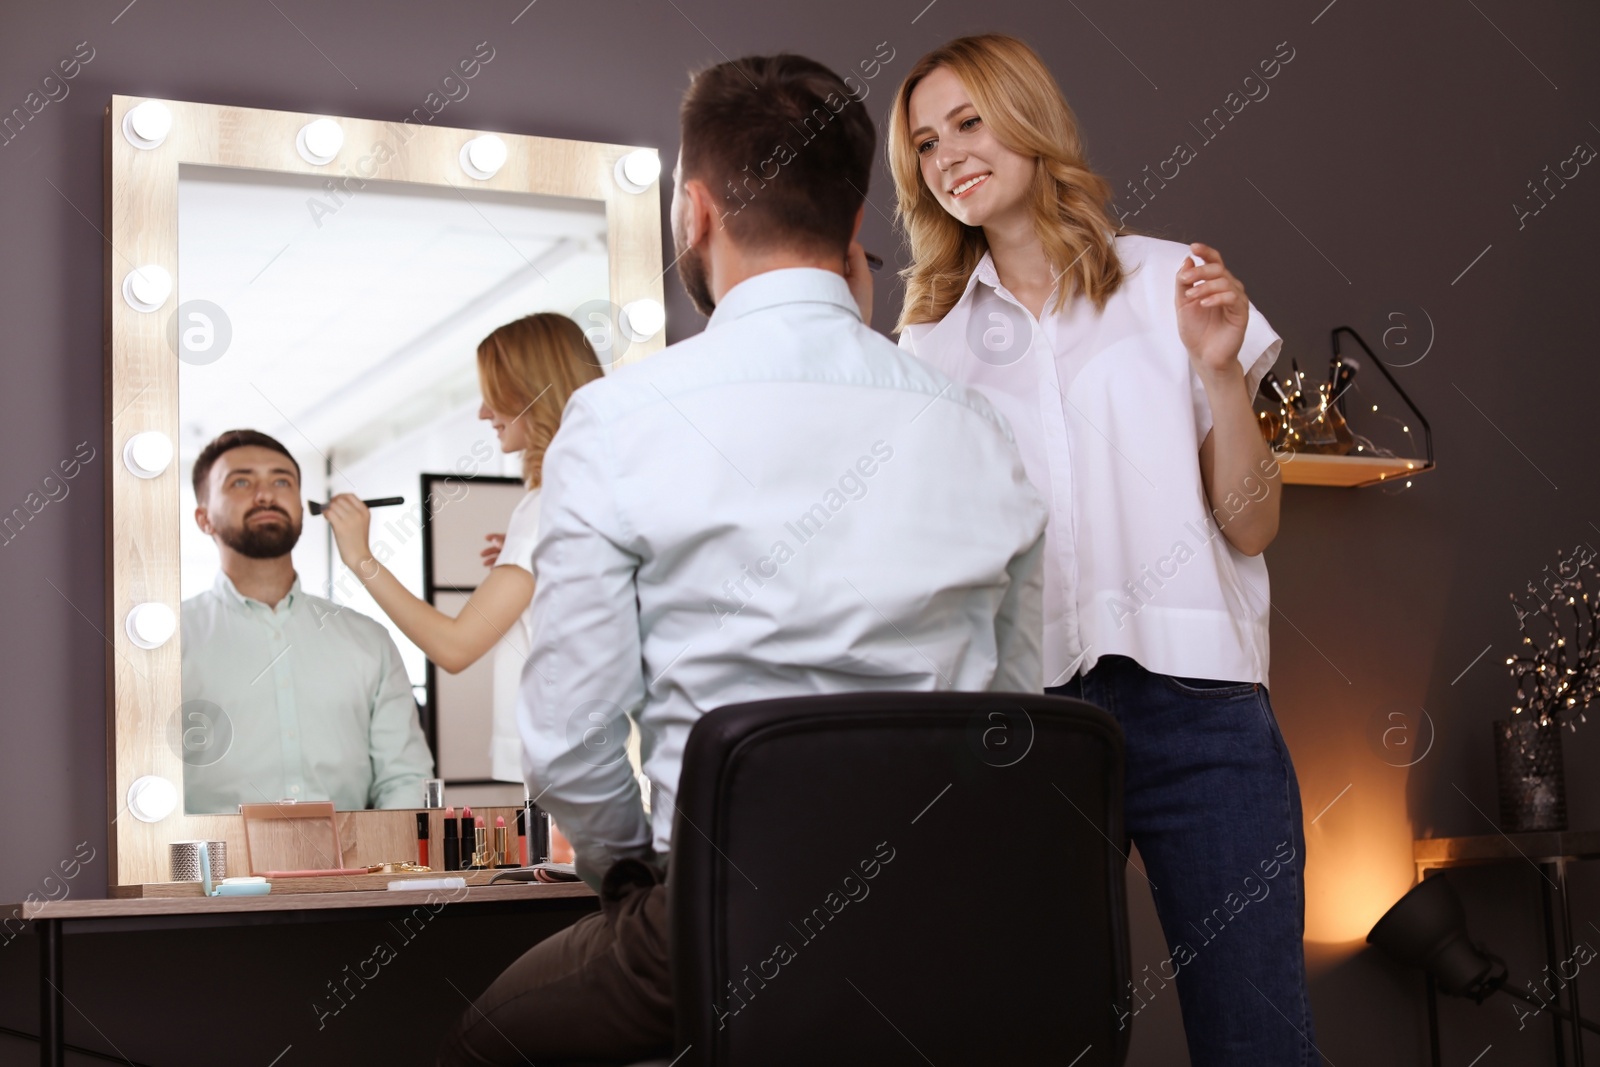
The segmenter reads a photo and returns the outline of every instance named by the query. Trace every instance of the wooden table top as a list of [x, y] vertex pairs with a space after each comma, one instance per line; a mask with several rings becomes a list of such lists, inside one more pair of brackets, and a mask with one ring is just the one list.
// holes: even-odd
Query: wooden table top
[[1511, 860], [1529, 860], [1535, 862], [1600, 858], [1600, 830], [1554, 831], [1511, 834], [1500, 833], [1469, 836], [1415, 839], [1413, 846], [1414, 862], [1421, 865], [1438, 866]]
[[75, 899], [31, 902], [0, 907], [0, 914], [18, 914], [25, 920], [54, 919], [122, 919], [157, 916], [316, 911], [393, 907], [439, 903], [460, 904], [495, 903], [520, 900], [532, 901], [595, 896], [592, 890], [582, 882], [561, 883], [519, 883], [449, 889], [390, 891], [356, 891], [313, 893], [272, 893], [262, 896], [210, 897], [201, 896]]

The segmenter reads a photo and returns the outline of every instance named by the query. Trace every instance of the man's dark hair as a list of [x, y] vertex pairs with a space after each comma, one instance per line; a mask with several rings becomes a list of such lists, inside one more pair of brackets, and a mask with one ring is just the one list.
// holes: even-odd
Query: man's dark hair
[[877, 135], [863, 105], [832, 70], [808, 58], [792, 54], [746, 57], [713, 66], [694, 74], [681, 106], [681, 178], [701, 180], [723, 204], [721, 222], [740, 245], [758, 251], [786, 249], [845, 253], [870, 180]]
[[279, 452], [289, 459], [294, 468], [298, 480], [301, 476], [299, 464], [285, 446], [271, 436], [250, 429], [237, 429], [226, 431], [207, 444], [195, 461], [192, 476], [192, 482], [197, 502], [203, 504], [207, 501], [209, 473], [216, 461], [223, 453], [239, 447], [256, 446]]

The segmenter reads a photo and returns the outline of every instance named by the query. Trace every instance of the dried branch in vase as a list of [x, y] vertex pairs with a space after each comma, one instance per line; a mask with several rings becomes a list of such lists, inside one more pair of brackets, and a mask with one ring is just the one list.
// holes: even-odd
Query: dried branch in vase
[[1518, 654], [1507, 658], [1508, 671], [1518, 684], [1513, 712], [1535, 718], [1541, 725], [1564, 724], [1575, 731], [1577, 722], [1586, 721], [1585, 708], [1600, 690], [1600, 625], [1596, 625], [1600, 601], [1600, 574], [1593, 565], [1596, 553], [1585, 545], [1566, 555], [1560, 555], [1553, 574], [1548, 567], [1538, 583], [1528, 582], [1526, 595], [1510, 594], [1521, 636]]

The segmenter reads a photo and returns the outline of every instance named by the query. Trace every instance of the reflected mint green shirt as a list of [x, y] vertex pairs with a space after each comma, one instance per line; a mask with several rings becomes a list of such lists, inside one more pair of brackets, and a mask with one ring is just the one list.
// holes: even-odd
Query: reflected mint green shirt
[[239, 803], [333, 800], [338, 810], [422, 807], [422, 781], [433, 775], [433, 760], [420, 726], [413, 693], [394, 640], [378, 622], [352, 609], [304, 592], [297, 576], [288, 594], [274, 607], [242, 595], [220, 570], [211, 589], [181, 603], [183, 710], [169, 739], [183, 754], [185, 807], [188, 813], [235, 812]]

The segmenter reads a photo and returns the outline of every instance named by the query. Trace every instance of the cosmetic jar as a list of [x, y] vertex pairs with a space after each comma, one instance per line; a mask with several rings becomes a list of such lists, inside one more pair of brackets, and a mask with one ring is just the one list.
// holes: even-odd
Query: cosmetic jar
[[[170, 880], [176, 882], [201, 882], [201, 873], [198, 861], [199, 840], [175, 841], [169, 844]], [[212, 882], [220, 883], [226, 876], [226, 842], [219, 840], [207, 842]]]

